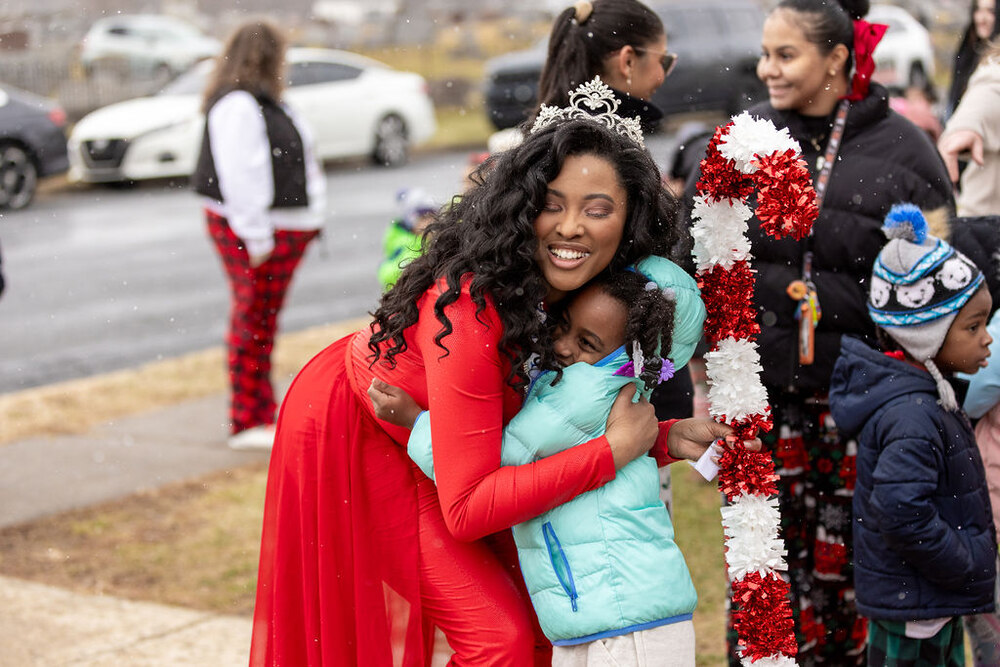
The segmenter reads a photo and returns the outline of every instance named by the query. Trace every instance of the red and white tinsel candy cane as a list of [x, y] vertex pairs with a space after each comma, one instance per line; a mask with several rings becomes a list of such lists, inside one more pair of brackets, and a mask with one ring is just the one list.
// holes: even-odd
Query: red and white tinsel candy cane
[[[777, 130], [772, 123], [743, 113], [717, 129], [702, 163], [694, 206], [692, 231], [698, 279], [707, 310], [705, 333], [711, 349], [705, 356], [711, 416], [732, 426], [740, 439], [751, 439], [773, 427], [766, 391], [760, 379], [761, 365], [755, 338], [760, 331], [752, 301], [754, 284], [747, 222], [755, 212], [764, 233], [776, 238], [808, 236], [818, 211], [809, 171], [800, 157], [800, 147], [785, 130]], [[719, 484], [730, 504], [722, 509], [728, 573], [732, 588], [732, 611], [743, 666], [780, 667], [795, 665], [796, 646], [788, 597], [789, 586], [778, 573], [787, 569], [784, 546], [780, 536], [775, 467], [769, 452], [752, 453], [738, 448], [725, 450], [720, 459]], [[746, 202], [752, 193], [758, 193], [754, 212]]]

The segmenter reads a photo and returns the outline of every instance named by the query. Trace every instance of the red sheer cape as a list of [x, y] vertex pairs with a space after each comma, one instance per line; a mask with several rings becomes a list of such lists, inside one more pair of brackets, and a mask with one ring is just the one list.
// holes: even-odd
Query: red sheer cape
[[[289, 390], [279, 416], [276, 440], [271, 456], [266, 495], [250, 666], [288, 665], [318, 667], [421, 665], [429, 663], [433, 629], [420, 623], [416, 491], [411, 464], [404, 451], [374, 421], [359, 402], [350, 382], [348, 359], [351, 335], [327, 347], [300, 372]], [[392, 581], [395, 591], [388, 590], [382, 581]], [[364, 529], [377, 523], [382, 531]], [[415, 601], [411, 607], [400, 599]]]

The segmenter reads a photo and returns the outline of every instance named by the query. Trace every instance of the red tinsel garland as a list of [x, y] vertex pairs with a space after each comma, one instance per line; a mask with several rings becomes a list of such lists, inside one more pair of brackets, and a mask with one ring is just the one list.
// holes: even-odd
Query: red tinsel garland
[[[740, 605], [733, 613], [734, 626], [741, 638], [739, 642], [745, 657], [755, 660], [778, 654], [797, 655], [797, 647], [794, 636], [792, 614], [787, 602], [790, 585], [779, 576], [772, 574], [762, 576], [756, 571], [733, 583], [733, 601]], [[743, 637], [753, 636], [753, 642], [746, 641]]]
[[727, 338], [750, 338], [760, 333], [760, 327], [756, 320], [753, 299], [755, 277], [747, 261], [737, 261], [729, 271], [717, 265], [706, 271], [698, 274], [697, 280], [707, 312], [704, 328], [705, 337], [714, 346], [720, 341]]
[[728, 133], [730, 126], [726, 125], [718, 127], [706, 150], [706, 157], [701, 164], [701, 176], [696, 185], [697, 191], [707, 195], [716, 200], [727, 199], [733, 199], [744, 200], [754, 192], [755, 180], [751, 175], [744, 174], [737, 170], [733, 162], [725, 158], [719, 153], [718, 146]]
[[759, 160], [759, 169], [755, 174], [759, 192], [755, 214], [763, 231], [774, 238], [791, 237], [798, 241], [808, 235], [813, 221], [818, 214], [815, 192], [811, 183], [811, 178], [805, 163], [790, 150], [783, 153], [766, 156]]
[[777, 494], [776, 482], [780, 478], [775, 474], [773, 461], [769, 452], [752, 452], [739, 448], [726, 449], [720, 457], [719, 483], [721, 491], [730, 502], [742, 494], [769, 496]]

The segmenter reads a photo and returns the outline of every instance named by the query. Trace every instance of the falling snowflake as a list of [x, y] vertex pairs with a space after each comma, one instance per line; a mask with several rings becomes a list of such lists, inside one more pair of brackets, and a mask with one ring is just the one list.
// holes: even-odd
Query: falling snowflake
[[848, 513], [843, 506], [829, 504], [825, 504], [819, 511], [819, 517], [821, 524], [835, 530], [843, 530], [848, 527], [848, 523], [851, 519]]

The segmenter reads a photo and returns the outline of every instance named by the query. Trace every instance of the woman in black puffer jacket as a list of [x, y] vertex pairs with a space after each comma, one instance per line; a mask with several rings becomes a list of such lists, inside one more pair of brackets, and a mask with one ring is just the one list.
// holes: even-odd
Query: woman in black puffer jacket
[[[947, 220], [954, 206], [948, 177], [942, 161], [925, 133], [888, 108], [888, 91], [852, 73], [855, 63], [855, 22], [867, 14], [868, 1], [783, 0], [765, 22], [757, 74], [768, 85], [769, 99], [749, 112], [791, 132], [816, 179], [820, 171], [841, 98], [851, 97], [842, 140], [812, 237], [801, 241], [772, 239], [760, 232], [755, 219], [750, 224], [753, 264], [757, 272], [755, 299], [761, 331], [758, 341], [775, 427], [763, 440], [771, 446], [779, 476], [779, 497], [792, 586], [792, 606], [800, 649], [799, 664], [864, 664], [865, 622], [855, 613], [851, 559], [851, 498], [853, 491], [855, 445], [839, 439], [827, 402], [831, 373], [844, 334], [874, 339], [874, 329], [865, 306], [872, 265], [885, 240], [880, 229], [884, 216], [895, 202], [912, 202], [924, 210], [929, 219]], [[822, 312], [814, 332], [813, 362], [803, 364], [799, 356], [800, 328], [795, 315], [801, 303], [791, 284], [803, 280], [807, 253], [811, 251], [811, 279]], [[873, 32], [861, 24], [861, 35]], [[864, 57], [858, 69], [865, 72]]]

